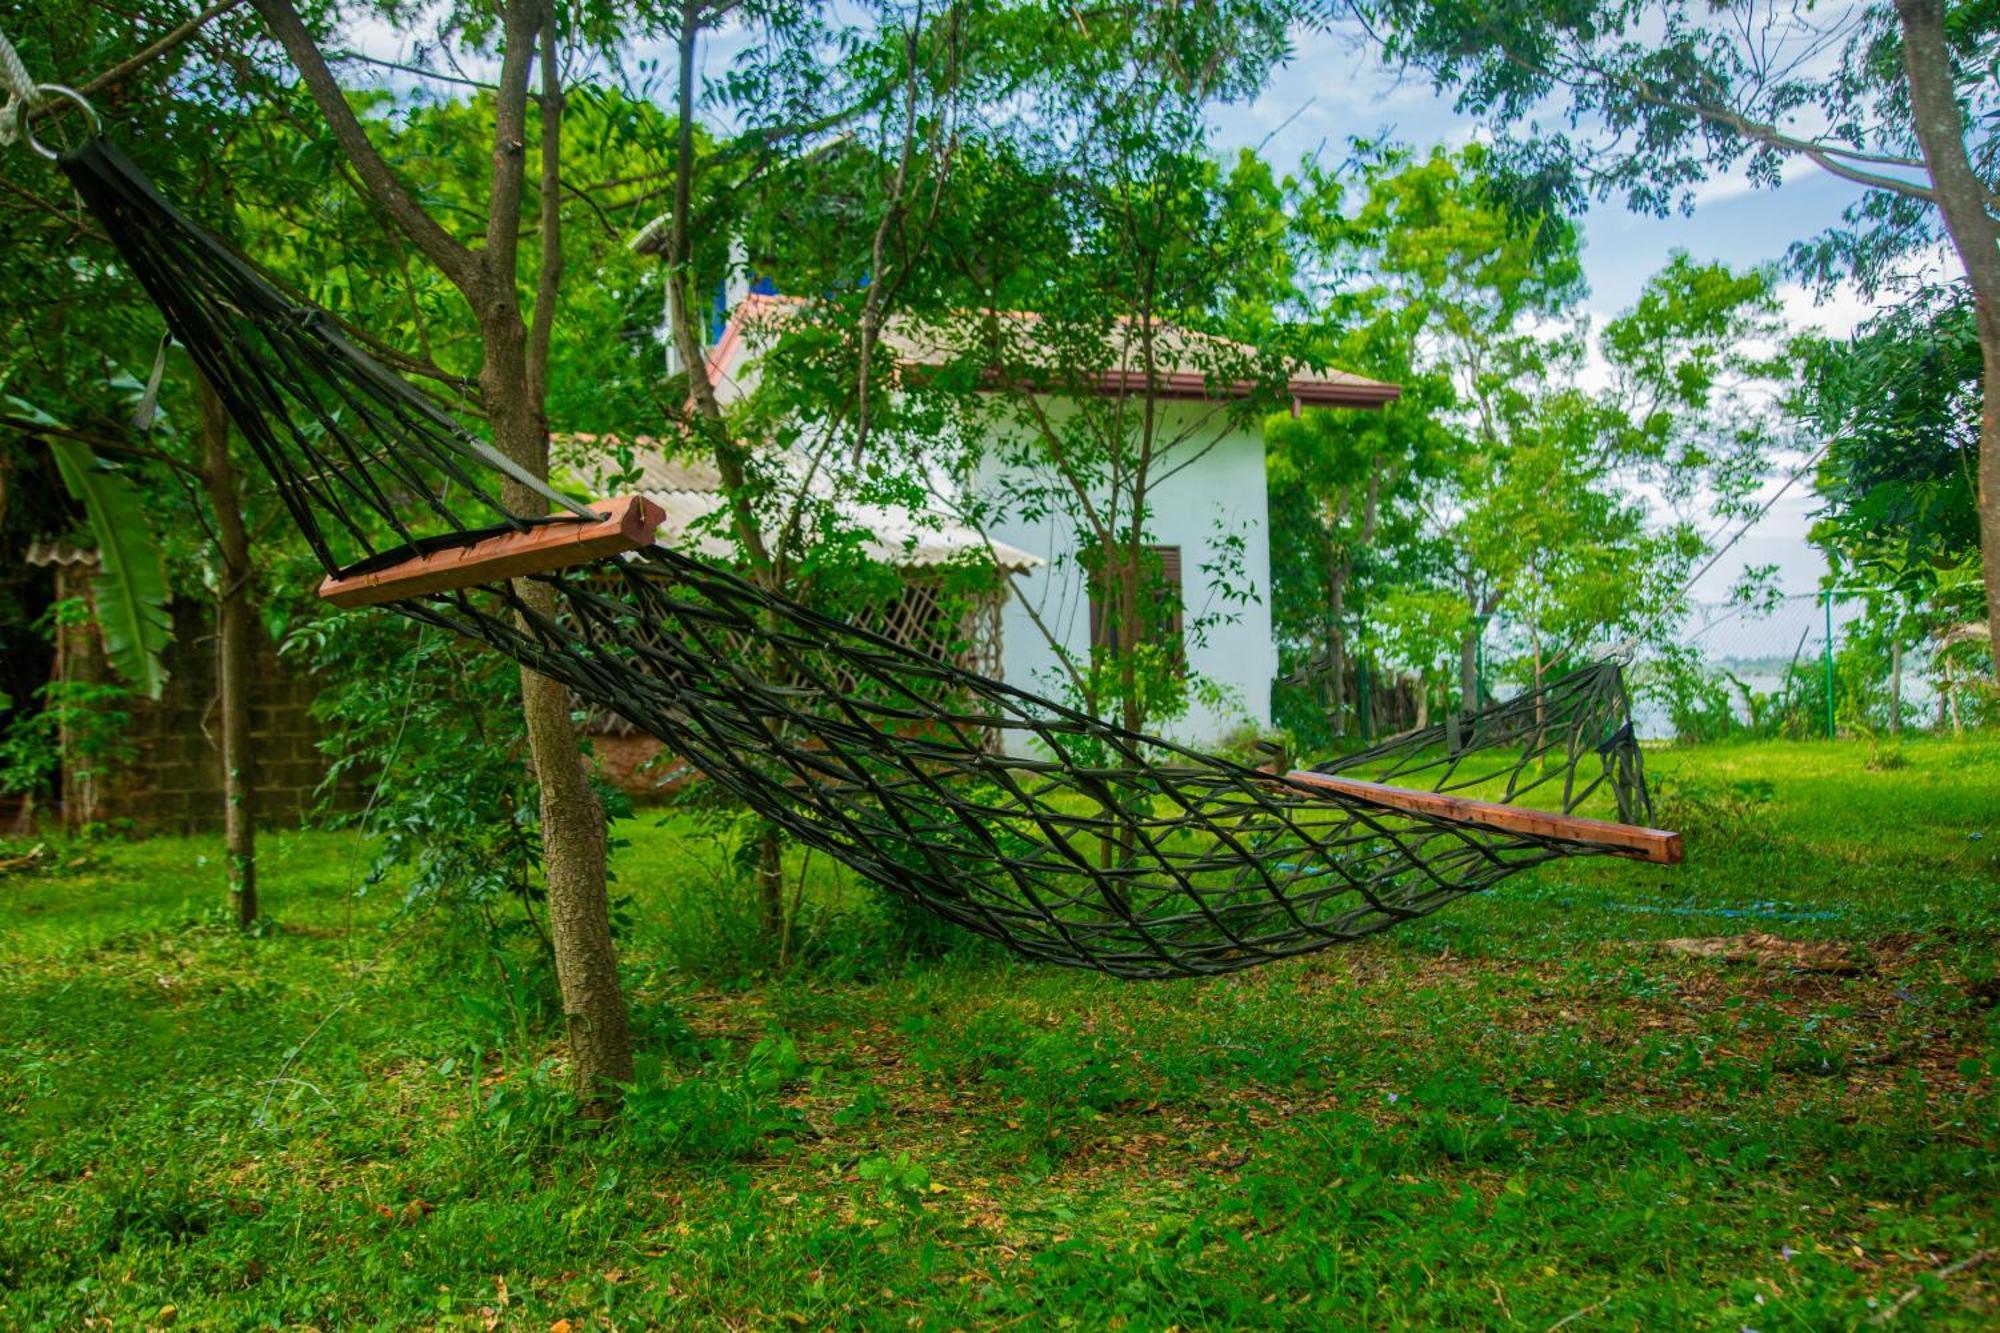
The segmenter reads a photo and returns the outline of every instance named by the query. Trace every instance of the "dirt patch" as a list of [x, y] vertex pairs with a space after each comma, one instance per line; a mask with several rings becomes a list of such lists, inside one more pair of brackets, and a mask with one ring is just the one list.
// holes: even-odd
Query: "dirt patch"
[[1857, 962], [1857, 950], [1838, 942], [1793, 940], [1759, 932], [1733, 936], [1669, 939], [1658, 943], [1659, 950], [1691, 957], [1713, 959], [1761, 968], [1856, 977], [1874, 971], [1874, 959], [1863, 950]]

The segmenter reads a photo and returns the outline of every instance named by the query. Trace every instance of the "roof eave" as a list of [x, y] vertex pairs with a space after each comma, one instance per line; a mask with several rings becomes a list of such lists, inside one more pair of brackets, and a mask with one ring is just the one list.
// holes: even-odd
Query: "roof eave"
[[1402, 392], [1401, 386], [1387, 383], [1331, 384], [1309, 381], [1295, 381], [1288, 387], [1295, 402], [1304, 406], [1315, 406], [1378, 409], [1399, 398]]

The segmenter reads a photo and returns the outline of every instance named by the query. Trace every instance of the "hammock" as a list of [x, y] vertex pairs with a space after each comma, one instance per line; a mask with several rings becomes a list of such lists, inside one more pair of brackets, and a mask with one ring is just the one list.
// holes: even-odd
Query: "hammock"
[[[856, 627], [651, 541], [658, 517], [642, 499], [586, 508], [534, 482], [420, 391], [354, 347], [327, 313], [291, 297], [163, 199], [122, 155], [99, 139], [63, 158], [64, 170], [228, 409], [327, 575], [323, 595], [342, 605], [380, 604], [490, 646], [659, 738], [675, 756], [804, 844], [824, 851], [882, 887], [1033, 959], [1141, 978], [1217, 974], [1350, 941], [1426, 914], [1527, 867], [1568, 856], [1613, 855], [1671, 864], [1681, 857], [1678, 836], [1641, 826], [1652, 816], [1618, 666], [1601, 662], [1511, 700], [1301, 772], [1253, 768], [1122, 729]], [[496, 473], [529, 486], [568, 513], [528, 517], [501, 503]], [[515, 578], [552, 588], [556, 612], [539, 612], [520, 596]], [[1615, 821], [1575, 813], [1594, 799]]]

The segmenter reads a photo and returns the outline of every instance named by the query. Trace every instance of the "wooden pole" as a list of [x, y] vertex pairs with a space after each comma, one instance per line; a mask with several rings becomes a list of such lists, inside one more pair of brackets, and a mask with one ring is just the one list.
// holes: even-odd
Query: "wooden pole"
[[1682, 859], [1682, 842], [1679, 833], [1571, 815], [1553, 813], [1297, 769], [1286, 776], [1291, 783], [1320, 791], [1331, 792], [1388, 809], [1457, 821], [1488, 828], [1600, 847], [1615, 854], [1666, 865], [1678, 864]]
[[325, 579], [318, 591], [321, 598], [343, 608], [370, 606], [442, 591], [500, 583], [517, 577], [567, 568], [650, 545], [665, 516], [659, 507], [643, 497], [626, 497], [592, 506], [601, 517], [595, 522], [557, 521], [411, 557], [376, 570]]

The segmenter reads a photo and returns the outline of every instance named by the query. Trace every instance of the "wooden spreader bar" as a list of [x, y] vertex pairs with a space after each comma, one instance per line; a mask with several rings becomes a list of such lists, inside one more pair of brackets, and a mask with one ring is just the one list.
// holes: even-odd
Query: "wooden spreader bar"
[[387, 567], [345, 577], [327, 577], [320, 586], [319, 597], [341, 608], [365, 607], [425, 594], [502, 582], [516, 577], [561, 569], [648, 546], [665, 518], [664, 510], [641, 495], [597, 503], [590, 507], [602, 517], [596, 522], [556, 522], [492, 536], [464, 545], [426, 553]]
[[1380, 806], [1512, 832], [1604, 847], [1619, 855], [1665, 865], [1679, 864], [1683, 857], [1680, 833], [1578, 816], [1553, 813], [1298, 769], [1286, 776], [1293, 783], [1350, 796]]

